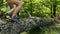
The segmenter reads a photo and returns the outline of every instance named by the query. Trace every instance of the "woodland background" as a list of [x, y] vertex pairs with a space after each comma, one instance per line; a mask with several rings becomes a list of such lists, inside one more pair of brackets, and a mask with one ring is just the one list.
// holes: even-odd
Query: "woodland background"
[[[24, 12], [27, 11], [33, 16], [35, 16], [43, 18], [52, 18], [58, 16], [58, 15], [60, 11], [60, 0], [22, 0], [20, 1], [24, 4], [23, 5], [18, 14], [20, 18], [27, 18], [29, 16]], [[60, 34], [60, 24], [58, 24], [48, 27], [47, 27], [40, 28], [44, 30], [40, 30], [39, 28], [34, 29], [30, 31], [21, 33], [22, 34]], [[12, 8], [13, 6], [10, 4], [5, 1], [7, 0], [0, 0], [0, 11], [5, 12], [6, 12]], [[14, 6], [15, 8], [15, 5]]]

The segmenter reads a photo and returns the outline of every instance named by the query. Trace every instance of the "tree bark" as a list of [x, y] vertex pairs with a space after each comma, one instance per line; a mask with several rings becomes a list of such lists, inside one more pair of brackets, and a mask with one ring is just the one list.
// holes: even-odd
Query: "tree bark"
[[32, 29], [37, 27], [46, 26], [47, 24], [47, 26], [55, 23], [55, 18], [53, 19], [54, 18], [48, 19], [50, 18], [44, 18], [35, 17], [31, 18], [26, 18], [20, 19], [15, 22], [5, 19], [1, 19], [0, 17], [0, 33], [3, 34], [20, 34], [21, 32], [28, 31]]

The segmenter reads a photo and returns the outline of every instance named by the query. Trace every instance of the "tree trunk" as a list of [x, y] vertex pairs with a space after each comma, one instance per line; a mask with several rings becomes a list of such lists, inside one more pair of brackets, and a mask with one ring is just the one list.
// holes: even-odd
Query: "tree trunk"
[[45, 18], [33, 17], [35, 18], [26, 18], [20, 19], [16, 21], [12, 21], [5, 19], [1, 18], [3, 19], [0, 18], [0, 34], [20, 34], [21, 32], [28, 31], [32, 29], [38, 27], [44, 26], [48, 25], [46, 26], [51, 25], [55, 23], [55, 17], [54, 19], [52, 18], [53, 19]]
[[56, 9], [57, 5], [55, 3], [53, 6], [53, 16], [56, 17]]
[[50, 9], [51, 11], [51, 15], [52, 19], [54, 17], [56, 17], [56, 9], [57, 5], [56, 2], [52, 4]]
[[53, 18], [53, 10], [52, 6], [53, 8], [52, 4], [50, 9], [51, 11], [51, 18]]

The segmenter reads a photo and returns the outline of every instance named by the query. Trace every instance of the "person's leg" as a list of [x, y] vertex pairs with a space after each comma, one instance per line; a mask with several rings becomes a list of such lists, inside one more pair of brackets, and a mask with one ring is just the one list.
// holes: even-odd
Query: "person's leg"
[[15, 8], [13, 8], [9, 11], [5, 13], [12, 14]]
[[7, 0], [8, 3], [15, 4], [16, 6], [16, 8], [11, 10], [8, 12], [6, 13], [10, 13], [13, 12], [12, 15], [11, 19], [12, 17], [12, 19], [15, 18], [18, 12], [22, 5], [22, 3], [18, 0]]
[[16, 7], [12, 15], [12, 19], [16, 19], [15, 18], [18, 12], [22, 5], [22, 3], [18, 1], [16, 3]]
[[[7, 12], [5, 14], [9, 15], [13, 15], [11, 14], [13, 13], [15, 8], [14, 7]], [[13, 5], [14, 3], [10, 0], [6, 0], [8, 3]]]

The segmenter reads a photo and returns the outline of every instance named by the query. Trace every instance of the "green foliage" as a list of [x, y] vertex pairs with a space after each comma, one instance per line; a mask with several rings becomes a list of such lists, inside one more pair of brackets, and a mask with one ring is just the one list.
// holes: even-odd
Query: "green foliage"
[[[22, 8], [20, 9], [19, 16], [23, 18], [28, 17], [28, 16], [25, 12], [26, 9], [32, 16], [34, 16], [46, 18], [44, 17], [49, 18], [51, 17], [51, 11], [53, 10], [50, 10], [54, 7], [51, 8], [52, 5], [55, 4], [57, 5], [56, 10], [57, 11], [56, 14], [57, 16], [60, 11], [60, 0], [21, 0], [21, 1], [23, 4]], [[10, 10], [10, 9], [5, 0], [0, 0], [0, 11], [6, 12], [6, 11]], [[58, 33], [55, 31], [52, 30], [54, 29], [50, 30], [52, 29], [49, 30], [49, 28], [46, 32], [45, 30], [45, 34], [50, 34], [48, 33], [52, 34], [56, 34], [53, 32], [55, 32]], [[34, 33], [35, 34], [36, 31], [37, 32], [36, 30], [35, 32], [36, 29], [34, 30], [33, 29], [30, 33], [33, 31], [34, 31], [34, 32]], [[37, 28], [38, 31], [39, 32], [41, 33], [39, 28], [38, 30]], [[59, 31], [58, 29], [60, 28], [56, 29]], [[41, 32], [44, 33], [44, 31]], [[6, 6], [7, 4], [7, 8]], [[46, 28], [44, 29], [46, 30]]]

